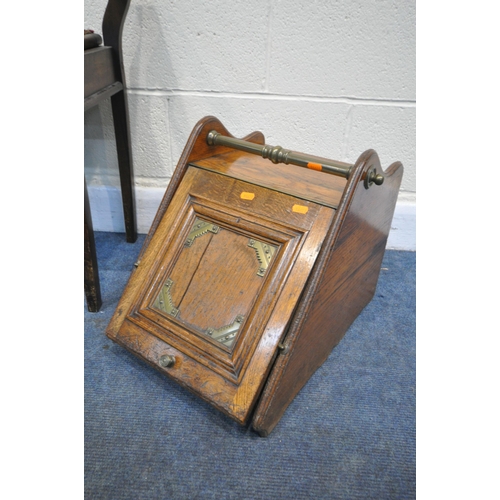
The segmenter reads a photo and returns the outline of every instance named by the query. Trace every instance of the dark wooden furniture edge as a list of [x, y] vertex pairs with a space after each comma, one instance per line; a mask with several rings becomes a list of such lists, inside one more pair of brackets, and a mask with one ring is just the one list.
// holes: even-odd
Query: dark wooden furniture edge
[[[137, 237], [135, 208], [134, 179], [132, 161], [131, 143], [127, 96], [125, 90], [111, 96], [111, 101], [119, 167], [123, 209], [124, 213], [126, 236], [127, 241], [132, 243], [136, 241]], [[126, 86], [125, 75], [123, 63], [122, 35], [125, 19], [129, 8], [130, 0], [109, 0], [107, 5], [102, 24], [103, 34], [103, 41], [105, 45], [112, 47], [114, 68], [117, 80], [123, 84], [124, 90]]]
[[99, 46], [102, 44], [102, 37], [98, 34], [95, 33], [91, 30], [84, 30], [84, 50], [88, 50]]
[[[84, 111], [88, 110], [107, 98], [111, 100], [120, 179], [126, 240], [131, 243], [135, 242], [137, 238], [135, 203], [130, 130], [127, 99], [124, 89], [125, 85], [122, 56], [122, 31], [130, 0], [109, 0], [107, 5], [102, 24], [105, 46], [98, 46], [84, 50], [85, 71], [84, 100]], [[89, 200], [85, 181], [84, 211], [85, 215], [84, 225], [85, 271], [85, 292], [87, 300], [87, 307], [90, 312], [97, 312], [102, 304], [95, 245]], [[102, 37], [95, 35], [97, 42]]]
[[98, 312], [102, 303], [99, 281], [98, 266], [93, 228], [86, 182], [84, 178], [84, 289], [87, 303], [87, 307], [90, 312]]
[[100, 93], [100, 91], [116, 82], [121, 84], [121, 82], [117, 82], [117, 78], [115, 72], [113, 64], [113, 51], [111, 47], [105, 46], [98, 46], [100, 47], [84, 50], [84, 101], [96, 94]]
[[91, 95], [87, 95], [84, 99], [84, 107], [85, 111], [98, 104], [105, 98], [110, 97], [111, 101], [119, 170], [126, 238], [127, 242], [134, 243], [137, 238], [137, 234], [135, 208], [134, 179], [133, 173], [131, 143], [127, 96], [125, 92], [126, 85], [123, 66], [122, 43], [122, 33], [126, 15], [128, 11], [130, 0], [108, 0], [102, 24], [104, 45], [88, 50], [92, 52], [102, 52], [111, 51], [112, 56], [109, 61], [113, 64], [114, 82], [110, 83]]
[[117, 80], [125, 85], [122, 46], [122, 33], [125, 20], [130, 4], [130, 0], [109, 0], [103, 18], [102, 25], [104, 46], [110, 46], [113, 52], [114, 69]]
[[97, 105], [102, 101], [112, 96], [122, 90], [123, 90], [123, 84], [120, 82], [116, 82], [96, 92], [84, 99], [84, 112], [91, 108]]
[[361, 154], [355, 165], [354, 172], [349, 179], [335, 218], [296, 310], [284, 341], [284, 348], [277, 357], [255, 410], [252, 422], [253, 429], [262, 436], [267, 436], [273, 429], [294, 397], [329, 356], [332, 350], [340, 341], [351, 324], [374, 295], [403, 172], [402, 163], [396, 162], [385, 171], [385, 183], [381, 186], [373, 186], [367, 190], [364, 186], [364, 179], [368, 170], [373, 166], [382, 171], [378, 156], [372, 149]]

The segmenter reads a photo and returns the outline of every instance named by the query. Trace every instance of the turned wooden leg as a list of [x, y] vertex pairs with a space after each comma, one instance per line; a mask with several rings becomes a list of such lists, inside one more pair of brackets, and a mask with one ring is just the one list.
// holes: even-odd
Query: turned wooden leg
[[90, 312], [98, 312], [102, 304], [96, 252], [94, 235], [87, 189], [85, 180], [84, 186], [84, 286], [87, 303], [87, 307]]
[[121, 187], [125, 227], [127, 241], [133, 243], [137, 238], [135, 208], [134, 188], [133, 187], [134, 182], [133, 173], [129, 123], [128, 119], [126, 95], [122, 90], [111, 97], [112, 110], [117, 150]]

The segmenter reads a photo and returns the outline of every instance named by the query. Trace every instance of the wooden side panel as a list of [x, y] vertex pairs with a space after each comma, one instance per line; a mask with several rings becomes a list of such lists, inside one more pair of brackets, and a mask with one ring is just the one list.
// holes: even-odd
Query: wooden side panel
[[404, 167], [397, 161], [385, 173], [385, 183], [381, 186], [373, 186], [367, 190], [362, 183], [368, 168], [374, 166], [381, 172], [378, 156], [372, 151], [368, 151], [360, 157], [344, 194], [332, 228], [296, 312], [285, 341], [285, 350], [278, 356], [254, 414], [252, 426], [259, 434], [266, 436], [271, 432], [292, 400], [313, 374], [325, 361], [333, 349], [340, 341], [351, 324], [374, 295]]
[[84, 98], [85, 98], [100, 90], [112, 84], [116, 81], [116, 76], [113, 67], [112, 47], [101, 46], [84, 52]]

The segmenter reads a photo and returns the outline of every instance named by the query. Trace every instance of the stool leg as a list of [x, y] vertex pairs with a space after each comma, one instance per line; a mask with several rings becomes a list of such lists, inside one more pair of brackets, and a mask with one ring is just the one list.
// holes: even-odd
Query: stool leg
[[84, 197], [84, 284], [87, 307], [90, 312], [98, 312], [102, 304], [96, 252], [94, 235], [86, 182], [85, 180]]
[[127, 107], [127, 99], [124, 91], [121, 91], [111, 97], [112, 110], [117, 150], [121, 187], [126, 236], [128, 242], [134, 243], [137, 239], [134, 192], [133, 185], [134, 179], [133, 174], [130, 135]]

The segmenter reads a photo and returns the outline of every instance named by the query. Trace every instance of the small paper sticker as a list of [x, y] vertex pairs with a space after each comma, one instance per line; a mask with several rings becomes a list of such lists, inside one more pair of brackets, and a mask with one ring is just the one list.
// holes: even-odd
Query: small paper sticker
[[255, 196], [255, 194], [254, 193], [246, 192], [242, 192], [240, 196], [241, 199], [248, 200], [253, 200]]
[[293, 205], [292, 210], [294, 212], [298, 213], [305, 214], [308, 212], [308, 208], [307, 206], [297, 205]]
[[306, 164], [309, 169], [317, 170], [318, 171], [322, 171], [322, 165], [318, 163], [313, 162], [310, 162]]

